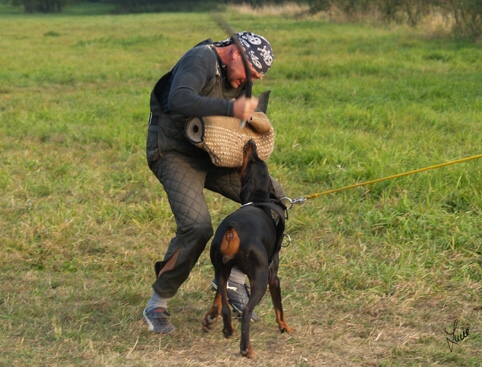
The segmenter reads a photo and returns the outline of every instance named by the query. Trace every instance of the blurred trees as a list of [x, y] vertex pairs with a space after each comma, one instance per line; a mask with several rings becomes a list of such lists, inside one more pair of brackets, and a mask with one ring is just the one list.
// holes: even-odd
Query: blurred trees
[[[83, 2], [100, 2], [114, 4], [118, 12], [128, 13], [134, 12], [183, 11], [209, 11], [216, 10], [218, 6], [233, 4], [245, 4], [254, 7], [261, 7], [265, 5], [280, 5], [290, 3], [295, 3], [308, 6], [310, 13], [314, 14], [320, 12], [337, 12], [343, 14], [348, 21], [356, 21], [376, 14], [385, 21], [390, 22], [406, 23], [415, 27], [424, 17], [436, 13], [452, 21], [454, 35], [476, 37], [482, 36], [482, 0], [296, 0], [292, 1], [282, 0], [88, 0]], [[2, 0], [18, 5], [23, 5], [26, 12], [60, 12], [68, 4], [82, 2], [82, 0]]]
[[347, 19], [359, 19], [372, 14], [377, 13], [387, 22], [403, 22], [407, 23], [411, 26], [415, 26], [425, 17], [431, 14], [438, 13], [445, 17], [449, 17], [453, 22], [453, 30], [456, 35], [461, 36], [465, 36], [478, 37], [482, 35], [482, 0], [305, 0], [309, 5], [311, 13], [336, 10], [341, 12], [345, 15]]
[[68, 0], [14, 0], [11, 2], [15, 5], [22, 5], [27, 13], [42, 12], [42, 13], [61, 12], [66, 4], [68, 3]]

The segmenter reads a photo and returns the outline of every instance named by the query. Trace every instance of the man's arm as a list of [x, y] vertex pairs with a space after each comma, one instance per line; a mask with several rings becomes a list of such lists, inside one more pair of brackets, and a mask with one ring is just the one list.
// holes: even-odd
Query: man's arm
[[[176, 66], [168, 101], [169, 108], [172, 112], [187, 116], [195, 116], [199, 117], [212, 115], [225, 116], [234, 116], [234, 102], [227, 99], [211, 98], [200, 95], [203, 89], [206, 85], [215, 75], [216, 60], [214, 54], [210, 60], [209, 55], [203, 54], [205, 58], [196, 53], [191, 55], [185, 55], [181, 61]], [[210, 49], [206, 51], [211, 53]]]

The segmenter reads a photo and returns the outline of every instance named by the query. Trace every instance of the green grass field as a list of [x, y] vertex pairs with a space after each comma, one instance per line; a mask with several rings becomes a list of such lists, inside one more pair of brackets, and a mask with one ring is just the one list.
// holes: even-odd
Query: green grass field
[[[471, 161], [319, 197], [291, 208], [287, 231], [293, 242], [282, 250], [280, 275], [288, 323], [297, 330], [292, 335], [278, 333], [270, 298], [266, 296], [256, 309], [262, 320], [252, 326], [252, 341], [256, 356], [252, 361], [239, 357], [239, 322], [234, 339], [224, 340], [220, 326], [211, 334], [202, 334], [200, 321], [212, 302], [210, 283], [213, 273], [207, 250], [169, 307], [178, 333], [169, 337], [150, 334], [142, 322], [142, 311], [150, 295], [154, 262], [161, 259], [175, 228], [165, 194], [147, 166], [144, 153], [150, 89], [186, 50], [204, 38], [223, 39], [227, 36], [207, 14], [179, 13], [114, 16], [89, 14], [26, 15], [0, 11], [0, 278], [0, 366], [456, 366], [482, 366], [482, 159]], [[268, 161], [270, 170], [293, 199], [482, 153], [482, 50], [479, 44], [427, 37], [423, 29], [330, 23], [308, 18], [244, 14], [230, 10], [224, 16], [236, 30], [248, 29], [267, 36], [275, 50], [275, 64], [262, 82], [255, 85], [254, 94], [272, 90], [268, 114], [277, 132], [275, 151]], [[206, 193], [214, 226], [238, 205], [213, 194]], [[457, 319], [456, 336], [469, 327], [469, 336], [450, 347], [446, 340]]]

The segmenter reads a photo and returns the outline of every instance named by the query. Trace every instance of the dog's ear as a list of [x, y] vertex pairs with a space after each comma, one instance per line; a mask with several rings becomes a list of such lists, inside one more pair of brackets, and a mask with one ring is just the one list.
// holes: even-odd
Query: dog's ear
[[258, 98], [258, 105], [255, 111], [262, 112], [265, 114], [266, 114], [268, 106], [269, 98], [271, 91], [272, 90], [270, 90], [263, 92]]

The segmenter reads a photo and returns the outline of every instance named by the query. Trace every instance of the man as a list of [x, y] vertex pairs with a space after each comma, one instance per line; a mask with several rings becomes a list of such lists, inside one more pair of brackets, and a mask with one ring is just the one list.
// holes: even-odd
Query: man
[[[177, 226], [175, 237], [171, 241], [163, 261], [156, 264], [157, 279], [153, 285], [154, 292], [144, 311], [144, 318], [150, 330], [162, 334], [168, 334], [176, 330], [169, 320], [167, 309], [168, 300], [174, 296], [181, 284], [185, 281], [213, 233], [211, 220], [203, 192], [204, 187], [239, 203], [240, 184], [237, 169], [218, 167], [213, 164], [207, 152], [191, 144], [184, 134], [185, 123], [189, 117], [226, 116], [247, 120], [251, 117], [258, 104], [258, 98], [246, 98], [243, 94], [247, 79], [241, 54], [231, 38], [214, 43], [209, 39], [200, 43], [186, 53], [171, 70], [158, 81], [151, 94], [150, 106], [151, 112], [149, 123], [146, 150], [148, 165], [161, 183], [167, 195]], [[261, 79], [273, 63], [273, 54], [270, 44], [264, 37], [248, 32], [241, 32], [237, 35], [247, 54], [252, 80]], [[236, 268], [231, 273], [228, 288], [229, 300], [235, 310], [241, 313], [248, 300], [247, 286], [244, 282], [245, 275]], [[279, 183], [272, 181], [280, 197], [285, 195]]]

